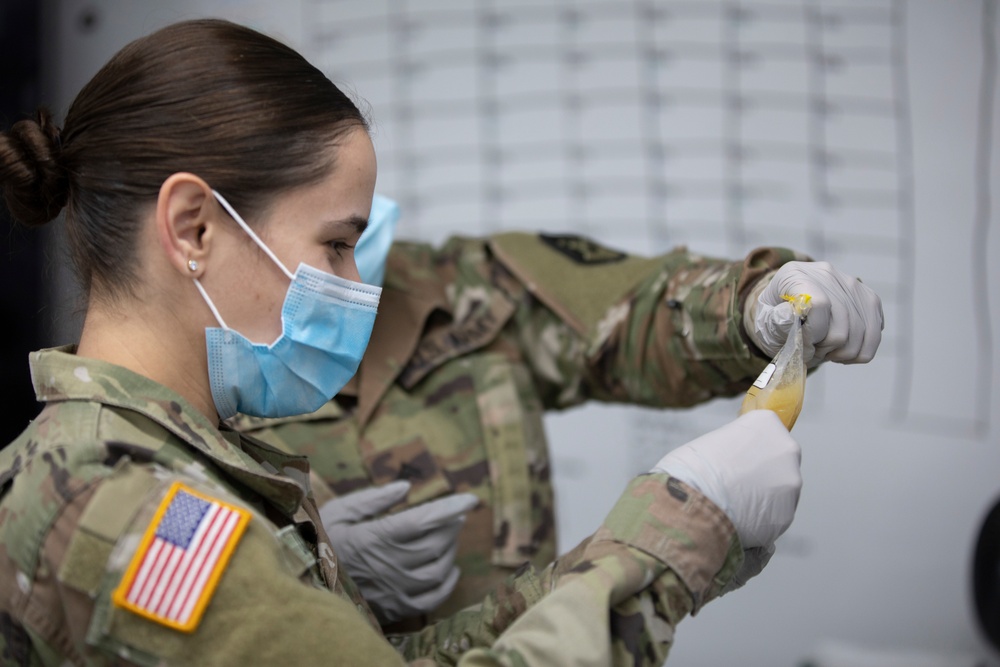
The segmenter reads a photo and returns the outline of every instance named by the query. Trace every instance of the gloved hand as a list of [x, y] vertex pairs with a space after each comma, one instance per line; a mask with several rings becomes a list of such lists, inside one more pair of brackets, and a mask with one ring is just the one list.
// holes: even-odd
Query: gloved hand
[[744, 314], [744, 325], [749, 337], [766, 354], [773, 357], [785, 342], [795, 317], [792, 304], [782, 299], [783, 295], [811, 294], [811, 311], [803, 328], [805, 362], [813, 367], [826, 359], [842, 363], [866, 363], [873, 358], [880, 343], [884, 321], [881, 301], [877, 294], [858, 279], [841, 272], [826, 262], [789, 262], [780, 267], [769, 281], [764, 281], [749, 295]]
[[800, 469], [801, 450], [776, 414], [768, 410], [753, 410], [726, 425], [671, 451], [658, 462], [652, 471], [665, 472], [695, 488], [725, 512], [734, 525], [744, 550], [744, 566], [736, 576], [741, 580], [737, 587], [761, 571], [772, 553], [775, 540], [787, 529], [793, 519], [802, 484]]
[[340, 562], [357, 584], [362, 594], [381, 622], [386, 623], [431, 611], [444, 601], [456, 585], [460, 572], [453, 563], [457, 547], [457, 535], [464, 522], [465, 514], [479, 502], [475, 495], [466, 493], [443, 497], [376, 520], [370, 517], [380, 515], [405, 497], [411, 487], [408, 481], [398, 481], [383, 486], [363, 490], [330, 500], [320, 508], [320, 515]]

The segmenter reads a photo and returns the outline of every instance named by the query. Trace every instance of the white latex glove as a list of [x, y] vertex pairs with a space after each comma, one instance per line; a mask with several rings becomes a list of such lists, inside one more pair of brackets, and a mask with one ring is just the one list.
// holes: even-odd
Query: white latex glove
[[783, 295], [811, 294], [811, 308], [803, 328], [806, 365], [814, 366], [825, 360], [843, 363], [866, 363], [873, 358], [880, 344], [884, 321], [881, 301], [877, 294], [858, 279], [841, 272], [826, 262], [789, 262], [780, 267], [770, 280], [755, 289], [748, 299], [745, 311], [745, 328], [749, 337], [766, 354], [773, 357], [785, 342], [795, 317], [792, 304], [782, 299]]
[[394, 514], [375, 519], [405, 497], [411, 487], [408, 481], [396, 481], [380, 487], [370, 488], [330, 500], [320, 508], [320, 515], [341, 564], [355, 581], [364, 597], [381, 622], [386, 623], [431, 611], [446, 599], [458, 581], [460, 570], [453, 564], [457, 546], [457, 535], [464, 522], [465, 514], [479, 502], [475, 495], [466, 493], [443, 497]]
[[775, 540], [787, 529], [793, 519], [802, 484], [800, 469], [801, 449], [776, 414], [769, 410], [754, 410], [719, 428], [671, 451], [653, 468], [653, 472], [665, 472], [695, 488], [725, 512], [734, 525], [744, 550], [744, 566], [736, 576], [740, 581], [736, 587], [761, 571], [772, 553]]

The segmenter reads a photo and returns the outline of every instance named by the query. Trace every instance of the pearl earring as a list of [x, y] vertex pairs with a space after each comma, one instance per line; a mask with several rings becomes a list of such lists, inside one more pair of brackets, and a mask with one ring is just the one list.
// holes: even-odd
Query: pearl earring
[[192, 259], [188, 261], [187, 265], [190, 271], [195, 272], [198, 268], [198, 262]]

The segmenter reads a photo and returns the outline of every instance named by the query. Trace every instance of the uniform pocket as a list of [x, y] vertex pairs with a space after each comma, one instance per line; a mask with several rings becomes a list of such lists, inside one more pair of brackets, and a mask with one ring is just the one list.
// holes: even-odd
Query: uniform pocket
[[487, 354], [477, 360], [476, 379], [477, 403], [482, 423], [482, 435], [488, 463], [493, 500], [494, 541], [492, 561], [495, 565], [515, 567], [527, 560], [534, 560], [540, 549], [549, 551], [548, 545], [554, 544], [553, 503], [540, 407], [530, 385], [526, 369], [510, 363], [502, 354]]

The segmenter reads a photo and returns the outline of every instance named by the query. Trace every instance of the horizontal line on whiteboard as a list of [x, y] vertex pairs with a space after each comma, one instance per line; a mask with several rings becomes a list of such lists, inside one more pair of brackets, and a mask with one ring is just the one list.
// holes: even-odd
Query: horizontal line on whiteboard
[[[741, 23], [752, 23], [757, 21], [802, 23], [809, 21], [828, 29], [843, 29], [845, 24], [860, 25], [891, 25], [892, 17], [888, 7], [872, 7], [870, 3], [832, 8], [813, 9], [805, 19], [801, 6], [759, 3], [752, 6], [733, 7], [699, 0], [690, 2], [674, 2], [634, 9], [617, 1], [591, 4], [583, 8], [570, 6], [554, 8], [528, 3], [517, 5], [505, 4], [503, 9], [494, 8], [479, 10], [473, 6], [465, 9], [420, 9], [408, 12], [405, 8], [341, 20], [327, 19], [331, 23], [336, 21], [338, 29], [346, 32], [370, 29], [374, 26], [390, 25], [395, 32], [410, 33], [443, 26], [469, 24], [471, 15], [478, 25], [495, 30], [524, 21], [534, 24], [542, 18], [569, 27], [592, 21], [621, 17], [624, 13], [628, 19], [668, 24], [677, 17], [715, 17]], [[334, 0], [325, 0], [314, 4], [333, 7], [337, 4]]]

